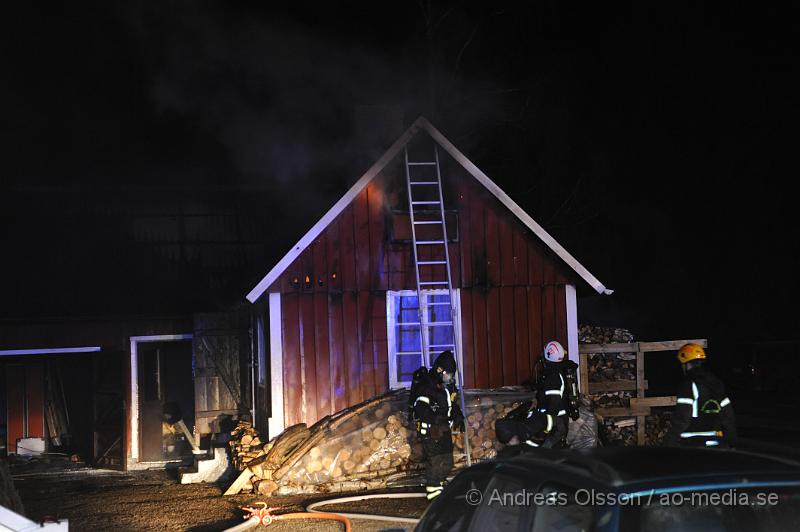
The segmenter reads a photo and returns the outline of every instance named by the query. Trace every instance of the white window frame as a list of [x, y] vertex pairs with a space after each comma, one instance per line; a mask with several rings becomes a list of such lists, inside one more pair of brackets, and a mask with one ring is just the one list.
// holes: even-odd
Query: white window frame
[[[389, 389], [398, 389], [410, 387], [410, 382], [398, 381], [396, 355], [396, 325], [395, 318], [396, 302], [400, 297], [417, 296], [417, 291], [411, 290], [390, 291], [386, 292], [387, 320], [387, 338], [388, 348], [387, 352], [389, 371]], [[453, 292], [454, 331], [459, 371], [463, 375], [462, 346], [461, 308], [460, 301], [460, 290], [456, 288]], [[426, 294], [439, 295], [447, 295], [449, 291], [444, 289], [422, 291]], [[429, 328], [423, 327], [426, 345], [428, 342]], [[428, 366], [433, 361], [425, 361]]]

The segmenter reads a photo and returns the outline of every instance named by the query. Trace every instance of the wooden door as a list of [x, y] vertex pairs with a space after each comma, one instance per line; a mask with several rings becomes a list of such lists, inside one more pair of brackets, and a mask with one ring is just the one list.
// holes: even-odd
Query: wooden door
[[249, 314], [242, 312], [231, 313], [196, 314], [194, 318], [194, 338], [193, 342], [196, 428], [200, 434], [208, 434], [226, 429], [219, 427], [225, 420], [250, 413], [248, 368], [250, 355]]
[[123, 369], [122, 364], [124, 353], [105, 352], [101, 355], [92, 356], [93, 390], [92, 458], [92, 462], [103, 467], [121, 467], [123, 455], [122, 441], [123, 427], [125, 422], [123, 393], [124, 387]]

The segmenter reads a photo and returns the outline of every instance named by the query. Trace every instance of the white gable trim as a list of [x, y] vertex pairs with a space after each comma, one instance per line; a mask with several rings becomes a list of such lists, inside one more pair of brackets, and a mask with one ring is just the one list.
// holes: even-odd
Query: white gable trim
[[460, 164], [514, 214], [554, 252], [600, 294], [610, 295], [614, 291], [608, 289], [583, 266], [568, 252], [543, 228], [497, 185], [450, 142], [424, 118], [420, 117], [417, 122], [421, 122], [422, 126], [440, 146]]
[[440, 146], [498, 199], [553, 251], [593, 288], [599, 293], [608, 295], [614, 292], [608, 289], [570, 254], [543, 228], [485, 174], [423, 117], [419, 117], [412, 125], [370, 168], [348, 191], [298, 242], [245, 297], [253, 304], [267, 290], [290, 265], [355, 198], [367, 185], [400, 151], [417, 133], [420, 129], [424, 129]]
[[356, 197], [367, 185], [400, 151], [414, 136], [420, 128], [420, 119], [418, 119], [370, 168], [348, 191], [298, 242], [246, 296], [247, 300], [253, 303], [264, 293], [291, 264]]

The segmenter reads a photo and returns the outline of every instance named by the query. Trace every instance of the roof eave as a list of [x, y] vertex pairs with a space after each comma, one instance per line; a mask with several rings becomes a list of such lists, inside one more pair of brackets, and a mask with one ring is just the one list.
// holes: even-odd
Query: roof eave
[[289, 251], [247, 295], [245, 299], [254, 304], [272, 285], [289, 266], [357, 196], [368, 184], [400, 151], [422, 128], [452, 157], [511, 211], [535, 234], [599, 294], [610, 295], [615, 291], [607, 288], [595, 277], [512, 199], [421, 115], [328, 211]]

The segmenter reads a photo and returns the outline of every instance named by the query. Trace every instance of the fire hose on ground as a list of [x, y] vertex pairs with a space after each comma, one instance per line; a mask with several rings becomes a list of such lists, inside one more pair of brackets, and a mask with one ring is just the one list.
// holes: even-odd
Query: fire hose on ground
[[277, 508], [269, 508], [265, 502], [256, 502], [263, 507], [257, 508], [247, 506], [242, 507], [247, 513], [243, 523], [227, 529], [225, 532], [238, 532], [248, 530], [260, 525], [268, 525], [275, 521], [301, 519], [316, 519], [333, 520], [343, 523], [346, 532], [351, 532], [350, 519], [359, 519], [399, 523], [405, 523], [415, 525], [420, 519], [375, 514], [327, 512], [315, 509], [322, 506], [375, 499], [390, 499], [426, 497], [426, 493], [409, 493], [373, 494], [327, 499], [318, 501], [308, 505], [305, 512], [299, 512], [275, 515], [271, 513]]

